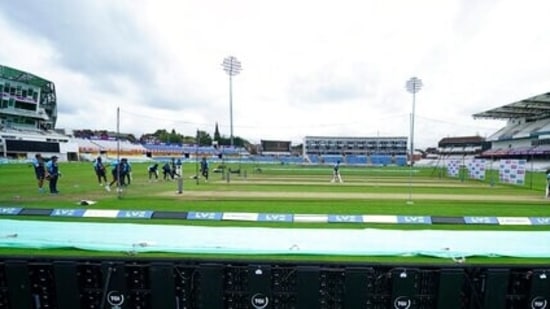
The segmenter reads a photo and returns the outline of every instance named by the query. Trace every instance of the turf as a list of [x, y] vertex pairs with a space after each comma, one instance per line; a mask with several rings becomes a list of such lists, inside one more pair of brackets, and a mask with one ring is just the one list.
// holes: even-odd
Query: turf
[[[489, 172], [485, 181], [470, 180], [463, 175], [457, 178], [447, 178], [443, 170], [434, 168], [360, 167], [342, 167], [342, 173], [345, 184], [330, 184], [331, 167], [280, 165], [234, 164], [229, 167], [242, 169], [240, 175], [232, 174], [229, 181], [220, 174], [212, 173], [210, 181], [206, 183], [189, 178], [197, 170], [194, 162], [184, 164], [184, 195], [176, 194], [177, 185], [175, 181], [148, 182], [146, 170], [147, 164], [133, 164], [133, 182], [123, 193], [107, 192], [98, 184], [90, 163], [60, 163], [63, 175], [58, 184], [61, 195], [38, 193], [32, 167], [27, 164], [0, 164], [0, 207], [53, 208], [77, 208], [81, 199], [98, 201], [92, 208], [103, 209], [188, 211], [253, 212], [319, 214], [350, 214], [456, 216], [533, 216], [550, 217], [550, 201], [543, 199], [545, 183], [544, 173], [527, 173], [525, 185], [521, 186], [499, 184], [497, 174], [493, 171]], [[219, 221], [155, 220], [146, 221], [134, 219], [123, 221], [151, 224], [176, 224], [201, 225], [330, 228], [438, 229], [459, 230], [522, 230], [531, 231], [550, 230], [550, 226], [513, 226], [467, 225], [409, 225], [330, 223], [274, 223]], [[328, 261], [354, 261], [444, 264], [450, 261], [425, 257], [391, 257], [289, 256], [257, 256], [250, 259]], [[120, 252], [88, 252], [69, 249], [51, 250], [0, 249], [0, 256], [127, 256]], [[467, 260], [470, 263], [540, 264], [549, 262], [544, 259], [524, 259], [475, 257]], [[23, 216], [3, 216], [2, 218], [25, 220], [76, 220], [102, 222], [112, 222], [117, 219], [78, 219]], [[232, 259], [239, 258], [233, 256], [185, 255], [190, 258], [217, 258]], [[174, 257], [174, 254], [142, 254], [140, 257]]]

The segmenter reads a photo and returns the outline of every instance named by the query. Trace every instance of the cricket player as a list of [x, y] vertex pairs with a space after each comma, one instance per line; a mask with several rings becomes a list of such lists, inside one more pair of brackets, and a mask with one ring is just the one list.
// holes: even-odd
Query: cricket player
[[337, 180], [339, 183], [343, 183], [342, 176], [341, 178], [340, 171], [340, 160], [337, 160], [337, 161], [333, 167], [333, 176], [331, 182], [332, 183], [336, 182]]

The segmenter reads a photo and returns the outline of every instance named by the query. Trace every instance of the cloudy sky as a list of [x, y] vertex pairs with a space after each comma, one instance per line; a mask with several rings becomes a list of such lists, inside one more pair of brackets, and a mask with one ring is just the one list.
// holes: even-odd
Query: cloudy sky
[[164, 128], [192, 136], [198, 128], [212, 134], [217, 121], [222, 135], [230, 136], [229, 79], [220, 64], [231, 54], [241, 60], [243, 71], [233, 79], [233, 134], [257, 143], [262, 139], [290, 140], [298, 144], [306, 135], [345, 136], [409, 136], [412, 95], [405, 90], [406, 80], [417, 75], [425, 85], [416, 96], [414, 144], [420, 148], [435, 146], [442, 137], [473, 135], [487, 136], [504, 126], [504, 121], [473, 119], [472, 114], [539, 94], [550, 90], [550, 1], [544, 0], [343, 0], [335, 1], [313, 0], [179, 0], [19, 0], [0, 2], [0, 64], [30, 72], [56, 83], [59, 110], [57, 128], [116, 130], [116, 109], [120, 107], [120, 131], [140, 135]]

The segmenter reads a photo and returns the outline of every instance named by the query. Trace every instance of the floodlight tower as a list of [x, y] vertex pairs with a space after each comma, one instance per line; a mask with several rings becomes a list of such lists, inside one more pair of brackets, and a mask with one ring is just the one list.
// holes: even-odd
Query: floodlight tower
[[415, 112], [415, 97], [416, 93], [420, 90], [423, 85], [421, 79], [415, 77], [411, 77], [406, 83], [406, 88], [408, 92], [412, 93], [412, 112], [411, 116], [410, 139], [410, 162], [411, 166], [413, 165], [414, 149], [414, 134]]
[[241, 62], [237, 60], [237, 58], [233, 56], [229, 56], [224, 59], [222, 65], [223, 69], [229, 76], [229, 94], [230, 116], [230, 144], [233, 148], [234, 143], [233, 128], [233, 121], [232, 100], [232, 77], [237, 75], [241, 72], [242, 68], [241, 66]]
[[412, 93], [412, 111], [410, 121], [410, 152], [409, 175], [409, 198], [407, 202], [408, 205], [414, 204], [412, 197], [412, 169], [414, 162], [414, 132], [415, 110], [415, 96], [417, 92], [421, 89], [422, 85], [422, 81], [416, 77], [411, 77], [406, 83], [406, 88], [408, 92]]

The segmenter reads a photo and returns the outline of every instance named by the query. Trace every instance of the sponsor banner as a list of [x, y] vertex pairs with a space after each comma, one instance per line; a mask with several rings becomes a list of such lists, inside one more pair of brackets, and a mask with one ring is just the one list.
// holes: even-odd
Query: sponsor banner
[[491, 217], [473, 216], [466, 216], [468, 217], [464, 217], [466, 224], [497, 224], [499, 223], [497, 218], [495, 217]]
[[460, 168], [460, 160], [449, 160], [447, 163], [447, 172], [448, 176], [453, 177], [457, 177], [459, 176]]
[[397, 216], [393, 215], [363, 215], [362, 218], [364, 223], [397, 223]]
[[[329, 215], [321, 214], [289, 214], [267, 213], [227, 212], [228, 213], [216, 212], [189, 212], [187, 218], [191, 220], [211, 220], [220, 221], [222, 220], [233, 221], [266, 222], [281, 222], [320, 223], [359, 223], [408, 224], [432, 224], [436, 221], [439, 223], [449, 223], [451, 219], [456, 224], [464, 223], [469, 224], [508, 225], [550, 225], [550, 217], [501, 217], [479, 216], [453, 217], [438, 217], [435, 219], [429, 216], [406, 216], [384, 215], [357, 215], [333, 214]], [[54, 217], [72, 217], [77, 218], [81, 217], [96, 218], [125, 218], [150, 219], [155, 217], [155, 212], [146, 210], [114, 210], [92, 209], [67, 209], [59, 208], [51, 210], [47, 215]], [[16, 207], [0, 207], [0, 215], [17, 215], [27, 209]], [[185, 219], [185, 217], [178, 216], [179, 219]]]
[[19, 214], [19, 215], [36, 216], [50, 216], [53, 210], [53, 209], [33, 208], [23, 208]]
[[550, 225], [550, 217], [531, 217], [529, 218], [530, 220], [532, 225]]
[[432, 225], [433, 224], [465, 224], [464, 218], [462, 217], [441, 216], [440, 216], [431, 216]]
[[86, 210], [84, 209], [55, 209], [51, 212], [50, 216], [65, 217], [82, 217], [84, 214]]
[[309, 223], [327, 223], [328, 221], [328, 215], [318, 214], [295, 214], [294, 217], [294, 222]]
[[183, 220], [187, 219], [187, 212], [175, 211], [154, 211], [152, 217], [152, 219], [172, 219]]
[[328, 215], [328, 222], [333, 223], [363, 223], [362, 216], [358, 215]]
[[219, 221], [222, 219], [223, 213], [219, 212], [189, 212], [187, 218], [187, 219], [192, 220], [210, 220]]
[[119, 212], [119, 210], [113, 210], [93, 209], [87, 209], [83, 215], [83, 217], [103, 218], [116, 218]]
[[514, 184], [521, 185], [525, 184], [526, 164], [526, 160], [501, 159], [499, 163], [499, 178], [502, 183]]
[[258, 221], [258, 218], [259, 214], [257, 213], [248, 213], [230, 212], [226, 212], [228, 213], [223, 213], [222, 220], [235, 221], [254, 221], [254, 222]]
[[266, 213], [260, 213], [258, 217], [258, 221], [263, 222], [293, 222], [293, 215], [291, 214], [286, 214]]
[[498, 221], [500, 225], [531, 225], [531, 222], [528, 217], [497, 217]]
[[133, 210], [122, 210], [118, 213], [117, 218], [134, 218], [145, 219], [149, 219], [153, 216], [153, 211]]
[[485, 159], [475, 159], [471, 161], [467, 165], [469, 176], [472, 179], [476, 179], [481, 180], [485, 179], [485, 166], [486, 162]]
[[18, 215], [22, 210], [22, 208], [14, 207], [0, 207], [0, 215]]
[[431, 224], [431, 217], [427, 216], [397, 216], [397, 223], [402, 224]]

